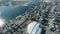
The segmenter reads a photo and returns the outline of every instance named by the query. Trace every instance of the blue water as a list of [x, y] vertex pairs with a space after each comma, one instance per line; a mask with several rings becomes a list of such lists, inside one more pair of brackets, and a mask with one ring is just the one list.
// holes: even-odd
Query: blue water
[[9, 7], [11, 8], [7, 7], [7, 9], [3, 9], [3, 11], [1, 15], [3, 18], [7, 19], [11, 19], [17, 16], [22, 14], [27, 10], [29, 9], [29, 6], [18, 6], [20, 7], [13, 8]]
[[[27, 10], [29, 9], [30, 5], [26, 6], [21, 6], [14, 8], [13, 7], [11, 4], [11, 2], [9, 2], [9, 6], [0, 6], [0, 11], [1, 9], [2, 13], [0, 16], [1, 17], [5, 19], [11, 19], [17, 16], [22, 14]], [[26, 0], [26, 1], [29, 1], [31, 3], [36, 3], [38, 1], [36, 0]], [[25, 0], [23, 0], [24, 2]]]

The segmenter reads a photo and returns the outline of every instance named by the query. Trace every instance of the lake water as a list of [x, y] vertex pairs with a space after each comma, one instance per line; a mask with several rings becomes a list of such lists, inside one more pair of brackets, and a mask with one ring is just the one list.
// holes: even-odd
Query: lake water
[[6, 19], [11, 19], [17, 16], [22, 14], [27, 10], [29, 9], [29, 6], [20, 6], [15, 8], [11, 7], [0, 7], [1, 12], [2, 12], [0, 16], [1, 17], [5, 18]]

